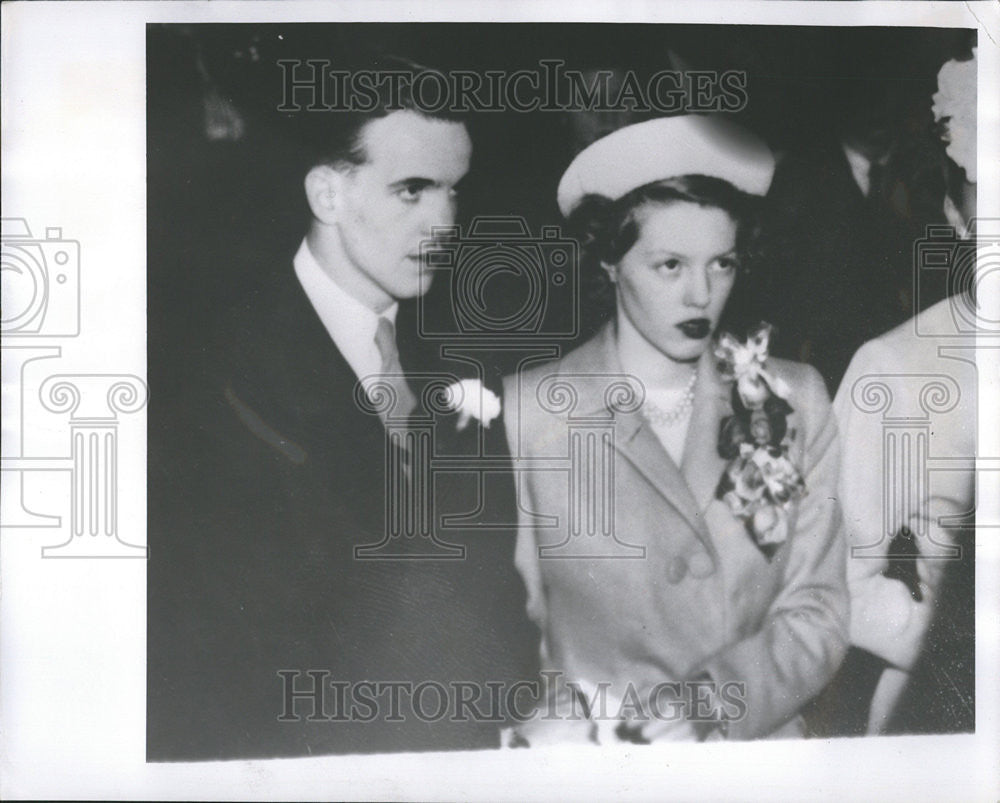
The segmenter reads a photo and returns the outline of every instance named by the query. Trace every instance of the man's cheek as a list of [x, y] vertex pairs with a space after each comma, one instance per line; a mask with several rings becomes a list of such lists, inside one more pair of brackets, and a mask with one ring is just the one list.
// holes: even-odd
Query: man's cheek
[[370, 226], [367, 214], [363, 208], [355, 207], [350, 212], [348, 218], [349, 227], [359, 235], [365, 237], [369, 235]]

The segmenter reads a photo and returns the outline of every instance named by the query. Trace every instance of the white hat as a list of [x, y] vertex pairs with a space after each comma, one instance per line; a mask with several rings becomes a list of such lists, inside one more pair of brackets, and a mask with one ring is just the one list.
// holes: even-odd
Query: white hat
[[774, 172], [775, 159], [767, 145], [756, 136], [721, 116], [683, 115], [650, 120], [624, 127], [594, 142], [575, 157], [563, 175], [558, 187], [557, 198], [560, 211], [567, 216], [586, 194], [598, 194], [614, 200], [645, 184], [681, 175], [699, 174], [724, 179], [738, 189], [753, 195], [766, 195]]

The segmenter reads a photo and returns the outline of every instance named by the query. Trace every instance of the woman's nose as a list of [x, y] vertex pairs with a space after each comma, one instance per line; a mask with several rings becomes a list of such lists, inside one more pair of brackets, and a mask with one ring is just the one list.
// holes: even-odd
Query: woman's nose
[[706, 270], [699, 268], [694, 268], [688, 272], [684, 290], [684, 303], [689, 306], [699, 307], [699, 308], [707, 306], [710, 298], [710, 289], [708, 276]]

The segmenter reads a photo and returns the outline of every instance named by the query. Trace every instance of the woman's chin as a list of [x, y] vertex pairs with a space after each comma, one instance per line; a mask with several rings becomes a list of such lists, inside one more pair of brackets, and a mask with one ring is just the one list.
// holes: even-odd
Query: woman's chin
[[661, 349], [665, 356], [674, 361], [684, 363], [697, 361], [707, 349], [711, 339], [707, 337], [700, 340], [691, 340], [681, 343], [673, 343]]

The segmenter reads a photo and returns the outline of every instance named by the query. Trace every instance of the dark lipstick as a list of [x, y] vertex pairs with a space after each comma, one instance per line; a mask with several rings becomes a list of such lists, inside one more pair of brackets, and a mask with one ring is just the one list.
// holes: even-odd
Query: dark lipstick
[[696, 318], [684, 321], [676, 325], [686, 337], [696, 340], [704, 339], [710, 334], [711, 326], [709, 319], [705, 318]]

